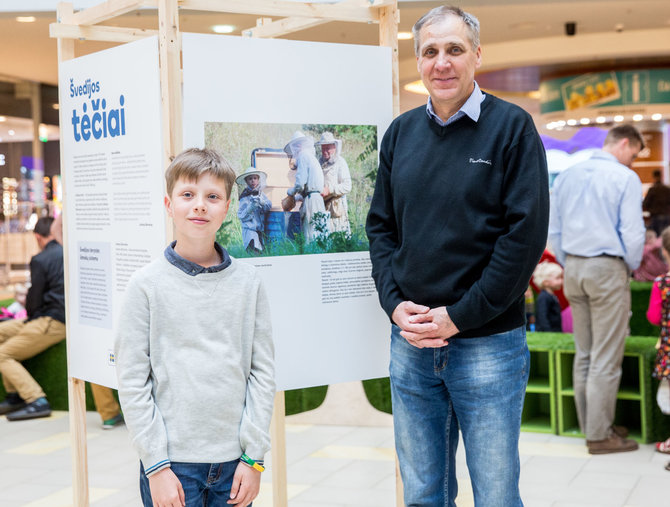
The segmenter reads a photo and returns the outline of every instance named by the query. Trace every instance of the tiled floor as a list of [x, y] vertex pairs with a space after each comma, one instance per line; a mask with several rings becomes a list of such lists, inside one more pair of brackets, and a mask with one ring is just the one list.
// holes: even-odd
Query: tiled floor
[[[522, 494], [526, 507], [653, 507], [670, 506], [670, 474], [662, 467], [670, 457], [654, 452], [652, 445], [645, 445], [635, 452], [613, 455], [589, 456], [581, 439], [529, 433], [523, 433], [520, 446], [522, 465]], [[324, 507], [347, 506], [395, 507], [394, 457], [392, 429], [388, 426], [370, 427], [296, 423], [289, 417], [286, 426], [289, 506], [294, 507]], [[11, 423], [0, 416], [0, 507], [56, 507], [72, 505], [70, 458], [67, 413], [60, 412], [47, 419]], [[87, 415], [90, 494], [92, 507], [139, 506], [137, 487], [138, 462], [130, 445], [125, 427], [102, 432], [96, 412]], [[462, 448], [458, 456], [460, 493], [457, 503], [459, 507], [473, 506], [473, 501]], [[271, 472], [263, 475], [262, 491], [254, 507], [272, 506]]]

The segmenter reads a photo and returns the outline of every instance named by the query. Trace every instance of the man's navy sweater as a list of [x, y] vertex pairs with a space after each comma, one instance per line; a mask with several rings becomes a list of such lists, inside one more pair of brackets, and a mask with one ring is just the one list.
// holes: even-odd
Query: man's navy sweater
[[372, 271], [382, 307], [390, 317], [397, 305], [406, 300], [431, 307], [446, 306], [449, 315], [460, 332], [457, 337], [485, 336], [514, 329], [525, 324], [524, 293], [532, 273], [546, 245], [549, 208], [547, 167], [544, 148], [529, 115], [516, 106], [488, 94], [481, 104], [481, 113], [477, 123], [466, 116], [444, 127], [429, 119], [424, 105], [401, 115], [391, 124], [382, 141], [376, 186], [367, 221]]

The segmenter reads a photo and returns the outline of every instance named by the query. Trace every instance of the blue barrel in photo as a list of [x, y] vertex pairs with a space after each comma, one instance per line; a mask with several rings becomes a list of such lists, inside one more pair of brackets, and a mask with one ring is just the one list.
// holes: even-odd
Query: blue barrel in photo
[[296, 234], [300, 233], [300, 219], [298, 211], [291, 212], [275, 211], [266, 214], [265, 232], [268, 242], [276, 241], [280, 241], [284, 239], [294, 239]]

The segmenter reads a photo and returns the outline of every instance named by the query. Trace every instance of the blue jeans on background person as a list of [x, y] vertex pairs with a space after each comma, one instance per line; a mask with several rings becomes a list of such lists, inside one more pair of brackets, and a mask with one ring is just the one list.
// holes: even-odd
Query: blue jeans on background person
[[[230, 498], [230, 492], [235, 471], [240, 461], [238, 460], [221, 463], [195, 463], [171, 462], [172, 470], [180, 481], [185, 495], [186, 507], [198, 507], [209, 506], [213, 507], [228, 506], [227, 502]], [[149, 480], [146, 476], [143, 467], [140, 462], [140, 489], [141, 497], [144, 507], [154, 507], [150, 491]]]
[[407, 507], [456, 507], [457, 488], [455, 456], [459, 438], [459, 426], [462, 433], [476, 507], [523, 507], [519, 492], [520, 465], [518, 447], [522, 411], [529, 372], [529, 354], [524, 327], [506, 332], [478, 338], [451, 338], [447, 346], [436, 349], [419, 349], [409, 344], [400, 334], [400, 328], [392, 325], [390, 373], [395, 442], [404, 488], [404, 499]]

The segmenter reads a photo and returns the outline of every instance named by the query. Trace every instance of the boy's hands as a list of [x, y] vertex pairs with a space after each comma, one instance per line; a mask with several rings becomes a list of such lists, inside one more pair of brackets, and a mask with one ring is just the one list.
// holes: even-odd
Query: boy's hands
[[253, 501], [259, 493], [261, 473], [258, 471], [240, 462], [237, 467], [235, 472], [231, 489], [230, 500], [226, 503], [241, 507], [245, 507]]
[[185, 507], [185, 495], [181, 484], [178, 478], [170, 468], [166, 468], [149, 477], [150, 490], [154, 507]]

